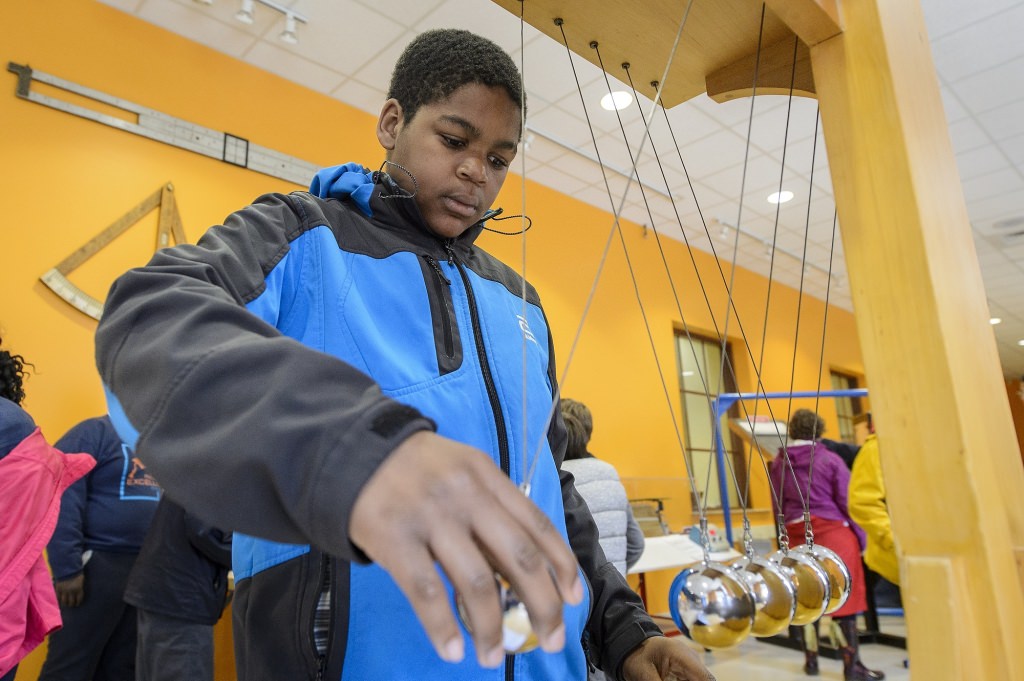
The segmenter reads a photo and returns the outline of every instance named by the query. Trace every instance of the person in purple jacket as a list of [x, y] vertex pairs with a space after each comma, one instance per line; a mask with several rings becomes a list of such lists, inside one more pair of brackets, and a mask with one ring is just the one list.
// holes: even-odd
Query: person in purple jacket
[[[842, 653], [845, 681], [876, 681], [884, 679], [884, 673], [866, 668], [859, 656], [856, 617], [867, 609], [866, 590], [861, 556], [866, 540], [864, 532], [851, 518], [848, 511], [847, 495], [850, 473], [843, 459], [820, 442], [825, 426], [824, 420], [812, 410], [800, 409], [793, 413], [789, 423], [789, 442], [772, 462], [769, 470], [772, 485], [778, 498], [773, 498], [773, 508], [776, 515], [783, 513], [792, 546], [804, 543], [805, 530], [803, 518], [805, 501], [810, 514], [815, 543], [830, 549], [840, 556], [850, 570], [852, 585], [850, 596], [842, 607], [832, 613], [831, 636]], [[814, 676], [819, 674], [815, 623], [803, 628], [791, 627], [791, 634], [800, 640], [805, 653], [805, 673]]]

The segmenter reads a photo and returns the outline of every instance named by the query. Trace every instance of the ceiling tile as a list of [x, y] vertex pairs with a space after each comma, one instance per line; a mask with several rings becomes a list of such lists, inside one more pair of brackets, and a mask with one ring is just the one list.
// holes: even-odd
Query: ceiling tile
[[566, 154], [572, 152], [572, 150], [547, 138], [530, 127], [529, 121], [527, 124], [527, 134], [525, 135], [526, 145], [525, 154], [526, 158], [538, 161], [542, 163], [550, 163]]
[[990, 137], [997, 139], [1012, 137], [1024, 134], [1024, 99], [1019, 99], [1013, 102], [980, 114], [976, 117], [982, 127]]
[[[306, 25], [300, 24], [297, 29], [299, 42], [294, 45], [280, 45], [287, 51], [324, 67], [343, 74], [352, 72], [377, 55], [384, 47], [402, 39], [407, 33], [407, 29], [398, 22], [385, 17], [358, 3], [348, 2], [318, 4], [318, 15]], [[276, 24], [267, 33], [268, 42], [275, 39], [284, 28], [282, 15], [274, 13], [277, 19]], [[384, 79], [364, 82], [377, 83], [382, 90], [386, 89], [390, 74]], [[303, 74], [299, 72], [294, 75], [301, 82]], [[365, 30], [368, 25], [374, 26], [372, 31]]]
[[959, 154], [991, 143], [991, 139], [974, 118], [968, 117], [950, 124], [950, 136], [955, 154]]
[[964, 108], [975, 114], [979, 114], [1019, 100], [1024, 99], [1024, 57], [1020, 57], [969, 76], [955, 83], [951, 88]]
[[940, 83], [940, 95], [942, 99], [947, 122], [951, 122], [959, 120], [968, 115], [968, 111], [960, 100], [958, 94], [954, 93], [944, 81]]
[[956, 156], [957, 165], [962, 182], [970, 179], [1008, 168], [1009, 164], [1005, 155], [995, 145], [986, 145]]
[[357, 3], [381, 15], [390, 22], [397, 22], [408, 28], [415, 28], [424, 17], [442, 4], [444, 0], [388, 0], [387, 4], [374, 0], [353, 0]]
[[383, 94], [388, 89], [394, 64], [407, 44], [415, 37], [416, 33], [407, 30], [390, 43], [382, 44], [374, 56], [366, 61], [361, 61], [359, 66], [350, 65], [349, 75], [364, 84], [379, 87]]
[[972, 2], [963, 2], [963, 0], [924, 0], [922, 6], [929, 35], [934, 44], [938, 39], [948, 34], [962, 29], [995, 14], [1020, 4], [1020, 0], [976, 0]]
[[1000, 140], [999, 149], [1006, 155], [1009, 162], [1020, 168], [1024, 168], [1024, 135], [1020, 135], [1005, 139]]
[[[1011, 3], [1006, 9], [957, 30], [933, 41], [933, 51], [936, 68], [946, 82], [954, 83], [958, 80], [1008, 61], [1024, 56], [1024, 41], [1020, 40], [1020, 31], [1024, 23], [1024, 3]], [[965, 10], [969, 3], [961, 3]]]
[[[519, 19], [495, 3], [476, 0], [448, 0], [439, 5], [415, 24], [415, 28], [418, 32], [438, 28], [451, 28], [455, 27], [468, 30], [491, 39], [510, 53], [517, 53], [521, 47], [520, 42]], [[535, 36], [535, 29], [528, 27], [527, 38]]]
[[545, 165], [540, 165], [529, 174], [528, 179], [532, 180], [566, 193], [574, 194], [590, 185], [578, 179], [567, 175], [561, 166], [554, 167]]
[[386, 98], [385, 92], [377, 87], [373, 87], [351, 78], [338, 86], [329, 94], [349, 105], [362, 110], [375, 116], [379, 114]]
[[1024, 195], [1024, 180], [1019, 173], [1013, 170], [1002, 170], [985, 175], [964, 180], [963, 183], [964, 195], [967, 201], [971, 202], [1001, 195], [1016, 194], [1019, 202]]
[[247, 61], [267, 71], [289, 79], [313, 90], [327, 94], [333, 91], [344, 80], [344, 76], [327, 68], [314, 63], [273, 43], [262, 41], [255, 44], [247, 53]]
[[570, 149], [578, 150], [592, 158], [594, 153], [591, 135], [584, 119], [576, 117], [557, 106], [549, 106], [538, 112], [529, 114], [528, 125], [541, 132], [547, 137]]
[[236, 7], [207, 7], [193, 3], [183, 4], [172, 2], [156, 2], [149, 0], [140, 6], [138, 13], [140, 18], [202, 44], [234, 57], [241, 57], [258, 41], [260, 32], [270, 25], [271, 17], [267, 16], [262, 18], [263, 23], [247, 26], [232, 19]]
[[[692, 177], [704, 177], [743, 162], [746, 149], [744, 140], [730, 131], [721, 131], [686, 145], [681, 151], [681, 155]], [[734, 192], [738, 194], [738, 183]]]

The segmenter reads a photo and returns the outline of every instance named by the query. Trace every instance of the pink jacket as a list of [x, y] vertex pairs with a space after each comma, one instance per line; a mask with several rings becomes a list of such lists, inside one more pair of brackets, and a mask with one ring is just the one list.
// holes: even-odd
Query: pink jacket
[[60, 613], [52, 581], [42, 553], [56, 526], [61, 496], [64, 490], [94, 467], [95, 459], [87, 454], [64, 454], [48, 444], [38, 428], [0, 461], [0, 676], [12, 669], [21, 659], [42, 642], [49, 633], [61, 626]]

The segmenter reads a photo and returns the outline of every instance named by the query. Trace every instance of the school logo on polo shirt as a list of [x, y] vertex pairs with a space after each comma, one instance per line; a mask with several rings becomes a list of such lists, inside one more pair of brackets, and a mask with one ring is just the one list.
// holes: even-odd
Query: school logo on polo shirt
[[134, 454], [130, 447], [122, 443], [121, 447], [124, 463], [120, 488], [120, 495], [122, 500], [147, 500], [158, 501], [161, 494], [161, 489], [155, 479], [147, 473], [144, 465]]

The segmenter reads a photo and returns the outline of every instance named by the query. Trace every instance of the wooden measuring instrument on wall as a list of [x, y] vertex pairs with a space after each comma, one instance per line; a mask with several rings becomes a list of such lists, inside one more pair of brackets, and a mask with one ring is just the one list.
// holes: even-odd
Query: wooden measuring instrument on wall
[[[7, 70], [17, 75], [16, 95], [20, 98], [131, 133], [306, 187], [319, 169], [317, 165], [251, 142], [247, 139], [171, 116], [106, 93], [74, 83], [20, 64], [8, 62]], [[115, 108], [124, 114], [125, 118], [108, 114], [81, 104], [31, 89], [34, 82]]]
[[41, 281], [55, 293], [80, 311], [97, 320], [102, 316], [103, 303], [83, 291], [66, 277], [70, 273], [155, 209], [159, 208], [156, 244], [156, 250], [169, 246], [172, 236], [176, 244], [183, 244], [187, 241], [176, 203], [173, 186], [169, 181], [147, 197], [40, 277]]

